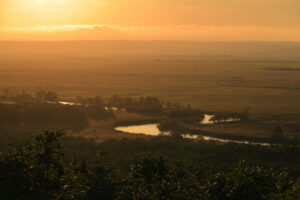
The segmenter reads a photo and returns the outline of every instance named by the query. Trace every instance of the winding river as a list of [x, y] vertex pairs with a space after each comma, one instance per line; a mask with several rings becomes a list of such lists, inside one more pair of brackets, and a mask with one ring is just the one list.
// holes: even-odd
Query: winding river
[[[115, 128], [115, 130], [120, 132], [132, 134], [142, 134], [152, 136], [166, 135], [170, 135], [170, 133], [168, 132], [162, 132], [158, 129], [157, 125], [159, 125], [157, 123], [153, 123], [151, 124], [138, 125], [124, 126], [119, 126]], [[208, 136], [200, 135], [195, 135], [186, 133], [182, 133], [183, 138], [189, 139], [193, 139], [209, 141], [216, 141], [225, 143], [229, 143], [248, 144], [255, 145], [270, 146], [270, 144], [268, 143], [256, 142], [252, 142], [244, 140], [223, 139], [221, 138]], [[216, 123], [216, 121], [211, 121], [213, 115], [205, 115], [204, 119], [202, 120], [201, 124], [205, 124], [207, 125]], [[231, 118], [230, 119], [219, 121], [217, 122], [223, 122], [221, 123], [228, 122], [239, 121], [239, 119], [235, 119]]]
[[[120, 132], [132, 134], [142, 134], [152, 136], [166, 135], [170, 135], [170, 133], [168, 132], [162, 132], [158, 129], [157, 125], [159, 125], [157, 123], [153, 123], [151, 124], [136, 125], [126, 126], [119, 126], [115, 128], [115, 130]], [[182, 136], [187, 139], [201, 140], [210, 141], [216, 141], [226, 143], [250, 144], [253, 145], [269, 146], [272, 144], [268, 143], [256, 142], [252, 142], [245, 140], [221, 139], [223, 138], [221, 138], [201, 135], [195, 135], [187, 133], [183, 133]], [[241, 121], [237, 118], [229, 118], [225, 120], [213, 121], [212, 119], [215, 115], [205, 114], [203, 119], [200, 123], [200, 124], [207, 125], [211, 125], [217, 123], [221, 123]], [[61, 101], [58, 103], [62, 104], [67, 105], [78, 105], [77, 103]], [[110, 108], [107, 107], [104, 109], [108, 110], [117, 111], [118, 109], [114, 107]]]

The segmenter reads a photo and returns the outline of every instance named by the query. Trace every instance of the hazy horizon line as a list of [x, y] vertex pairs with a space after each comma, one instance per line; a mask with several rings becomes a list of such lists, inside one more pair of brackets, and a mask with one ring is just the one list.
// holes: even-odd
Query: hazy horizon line
[[60, 40], [1, 40], [0, 38], [0, 42], [182, 42], [191, 43], [195, 42], [208, 43], [300, 43], [300, 41], [296, 40], [276, 40], [272, 41], [268, 40], [231, 40], [233, 41], [225, 40], [209, 40], [211, 41], [205, 40], [164, 40], [166, 39], [158, 40], [153, 40], [147, 39], [149, 40], [144, 39], [138, 40], [139, 39], [133, 40], [127, 40], [107, 39], [100, 40], [96, 39], [88, 39], [82, 40], [84, 39], [74, 40], [68, 40], [64, 39]]
[[280, 27], [256, 26], [204, 26], [188, 24], [184, 25], [148, 26], [124, 26], [112, 24], [76, 24], [71, 25], [40, 26], [26, 27], [6, 28], [4, 27], [0, 28], [0, 37], [2, 40], [25, 41], [72, 41], [76, 40], [89, 41], [115, 40], [120, 41], [166, 41], [207, 41], [211, 42], [220, 41], [220, 42], [227, 41], [271, 41], [294, 41], [300, 42], [300, 28], [293, 27], [278, 28]]

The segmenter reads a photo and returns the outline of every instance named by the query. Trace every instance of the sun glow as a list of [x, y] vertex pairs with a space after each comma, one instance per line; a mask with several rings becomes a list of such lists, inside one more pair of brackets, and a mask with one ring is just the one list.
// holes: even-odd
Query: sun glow
[[[57, 39], [92, 39], [103, 39], [107, 38], [119, 40], [135, 39], [138, 40], [151, 39], [156, 40], [161, 39], [220, 40], [269, 40], [300, 41], [300, 23], [299, 0], [247, 0], [243, 1], [237, 0], [227, 0], [226, 2], [218, 0], [204, 1], [206, 0], [176, 0], [172, 1], [168, 0], [149, 0], [145, 2], [138, 0], [0, 0], [0, 39], [17, 38], [24, 38], [32, 40], [39, 39], [52, 38], [54, 34]], [[69, 36], [73, 33], [73, 37]]]
[[[8, 1], [5, 1], [5, 4], [2, 4], [2, 12], [0, 4], [0, 27], [8, 27], [49, 26], [52, 26], [68, 24], [89, 24], [91, 20], [99, 16], [100, 3], [98, 3], [103, 1], [93, 0], [12, 0]], [[1, 18], [2, 13], [2, 20]]]
[[51, 7], [63, 6], [64, 4], [68, 4], [70, 5], [73, 1], [73, 3], [77, 1], [75, 0], [16, 0], [13, 2], [17, 2], [14, 4], [22, 5], [26, 7], [24, 8], [45, 8], [50, 6]]
[[57, 4], [68, 3], [72, 1], [73, 0], [32, 0], [36, 3], [41, 4], [49, 4], [47, 5], [52, 4]]

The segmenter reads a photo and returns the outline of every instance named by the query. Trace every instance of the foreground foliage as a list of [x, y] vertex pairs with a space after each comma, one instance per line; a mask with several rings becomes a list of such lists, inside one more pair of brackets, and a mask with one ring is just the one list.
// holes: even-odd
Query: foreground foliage
[[99, 199], [134, 200], [170, 200], [174, 199], [187, 200], [199, 199], [216, 200], [222, 199], [231, 200], [263, 200], [267, 199], [278, 200], [282, 199], [289, 200], [296, 200], [300, 194], [300, 179], [290, 177], [286, 171], [280, 171], [269, 168], [248, 166], [243, 162], [232, 171], [225, 173], [217, 173], [211, 176], [207, 176], [202, 168], [197, 166], [189, 166], [181, 162], [171, 162], [162, 157], [151, 154], [143, 154], [132, 161], [129, 171], [125, 173], [116, 170], [108, 164], [106, 156], [102, 153], [98, 154], [96, 161], [92, 165], [83, 159], [74, 159], [70, 162], [63, 162], [64, 154], [59, 139], [63, 134], [59, 132], [51, 132], [47, 131], [42, 135], [37, 136], [35, 142], [31, 145], [18, 149], [11, 149], [8, 151], [0, 154], [0, 191], [1, 199], [6, 200], [16, 199], [21, 200], [59, 199], [72, 200], [95, 200]]

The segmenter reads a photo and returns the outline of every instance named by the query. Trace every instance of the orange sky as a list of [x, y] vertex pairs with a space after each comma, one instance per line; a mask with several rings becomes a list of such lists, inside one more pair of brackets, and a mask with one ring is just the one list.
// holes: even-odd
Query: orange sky
[[300, 41], [300, 0], [294, 0], [181, 0], [149, 0], [145, 1], [137, 0], [0, 0], [0, 40], [115, 40], [192, 40], [215, 41], [247, 40], [276, 41]]

